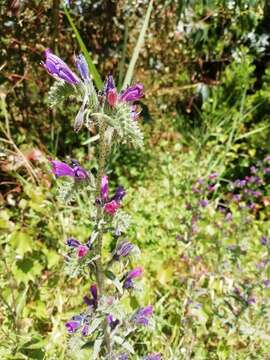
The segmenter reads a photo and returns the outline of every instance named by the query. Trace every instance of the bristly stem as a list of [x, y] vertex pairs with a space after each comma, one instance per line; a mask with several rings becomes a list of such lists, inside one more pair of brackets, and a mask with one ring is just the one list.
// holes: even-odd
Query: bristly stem
[[[98, 257], [96, 261], [96, 278], [100, 298], [104, 293], [105, 284], [104, 281], [104, 273], [102, 261], [102, 242], [104, 229], [103, 216], [103, 210], [101, 206], [98, 206], [97, 213], [96, 224], [98, 228], [98, 232], [96, 248], [96, 253]], [[97, 178], [96, 189], [96, 197], [100, 197], [100, 193], [102, 178], [105, 174], [106, 150], [106, 144], [105, 135], [106, 125], [103, 119], [101, 117], [99, 120], [99, 161]], [[105, 347], [106, 345], [107, 354], [111, 360], [111, 345], [106, 318], [103, 324]]]

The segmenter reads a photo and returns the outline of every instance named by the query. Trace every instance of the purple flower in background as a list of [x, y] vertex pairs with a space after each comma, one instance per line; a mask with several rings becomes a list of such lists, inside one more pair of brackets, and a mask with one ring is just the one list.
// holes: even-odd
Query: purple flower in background
[[66, 328], [69, 333], [73, 333], [77, 331], [76, 330], [81, 326], [81, 320], [71, 320], [69, 321], [65, 324]]
[[88, 65], [85, 58], [82, 54], [80, 54], [75, 58], [75, 62], [78, 70], [83, 80], [88, 81], [90, 80], [89, 73]]
[[88, 296], [84, 296], [83, 300], [88, 306], [96, 308], [98, 304], [98, 297], [97, 288], [96, 284], [93, 284], [90, 288], [91, 296], [92, 294], [92, 298], [91, 300]]
[[153, 312], [153, 308], [152, 305], [150, 305], [148, 306], [140, 309], [134, 314], [133, 319], [134, 322], [140, 325], [147, 326], [149, 323], [149, 319], [151, 316]]
[[63, 80], [68, 83], [72, 85], [80, 84], [80, 80], [75, 73], [72, 72], [72, 71], [64, 61], [54, 54], [52, 52], [49, 48], [45, 52], [45, 62], [42, 62], [43, 67], [45, 68], [50, 75], [57, 79]]
[[215, 172], [209, 175], [209, 179], [212, 180], [216, 179], [219, 175], [217, 172]]
[[250, 171], [252, 174], [256, 174], [258, 169], [257, 170], [256, 166], [251, 166]]
[[136, 101], [143, 97], [144, 96], [143, 91], [143, 85], [138, 83], [139, 84], [134, 85], [129, 87], [120, 94], [120, 100], [124, 102], [131, 102]]
[[239, 179], [235, 181], [234, 184], [235, 187], [243, 188], [246, 184], [247, 183], [246, 180], [241, 180]]
[[142, 267], [138, 267], [132, 270], [124, 277], [124, 281], [123, 286], [125, 289], [134, 288], [133, 279], [141, 276], [143, 272], [143, 268]]
[[125, 257], [128, 256], [133, 249], [134, 247], [134, 245], [127, 241], [122, 241], [124, 242], [119, 243], [116, 248], [114, 253], [113, 257], [115, 260], [119, 260], [121, 257]]
[[145, 359], [146, 360], [161, 360], [161, 354], [157, 353], [153, 353], [148, 355], [147, 355]]
[[122, 353], [118, 355], [117, 360], [128, 360], [129, 358], [128, 354], [124, 353]]
[[260, 239], [260, 243], [263, 245], [267, 245], [269, 240], [268, 241], [268, 237], [264, 236], [263, 235]]
[[109, 326], [111, 330], [112, 332], [120, 322], [118, 319], [114, 319], [112, 315], [110, 313], [107, 317], [107, 321]]
[[227, 212], [226, 217], [225, 215], [226, 220], [230, 222], [231, 220], [232, 222], [232, 213], [231, 212]]
[[255, 297], [251, 296], [249, 296], [247, 300], [248, 305], [251, 305], [256, 303], [256, 301]]
[[199, 201], [199, 205], [204, 208], [208, 206], [209, 203], [208, 200], [204, 199]]
[[269, 287], [270, 283], [270, 280], [268, 279], [264, 279], [262, 282], [262, 283], [265, 287]]
[[270, 155], [269, 155], [265, 157], [264, 161], [266, 162], [270, 162]]
[[73, 238], [68, 238], [66, 242], [66, 244], [70, 247], [76, 248], [80, 246], [81, 244], [79, 241]]

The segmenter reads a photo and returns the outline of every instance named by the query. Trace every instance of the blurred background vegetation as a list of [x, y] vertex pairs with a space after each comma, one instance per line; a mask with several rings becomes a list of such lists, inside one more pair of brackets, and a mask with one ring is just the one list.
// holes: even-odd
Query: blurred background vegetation
[[[141, 124], [146, 136], [144, 149], [139, 151], [122, 147], [113, 154], [108, 170], [111, 179], [129, 189], [125, 207], [135, 218], [130, 238], [142, 248], [142, 259], [146, 269], [145, 294], [139, 294], [145, 303], [154, 302], [156, 310], [156, 330], [148, 335], [142, 331], [136, 340], [138, 355], [144, 354], [147, 347], [162, 352], [165, 359], [269, 359], [269, 289], [266, 284], [269, 279], [269, 249], [260, 243], [260, 236], [268, 236], [269, 218], [268, 177], [264, 177], [262, 196], [254, 201], [251, 213], [230, 205], [231, 194], [228, 182], [250, 175], [251, 165], [260, 163], [270, 151], [270, 74], [269, 59], [270, 1], [207, 0], [155, 0], [144, 45], [135, 68], [134, 80], [145, 84], [145, 97], [141, 103], [142, 115]], [[75, 101], [70, 101], [56, 110], [48, 107], [48, 93], [52, 80], [40, 65], [44, 50], [49, 47], [71, 65], [74, 54], [80, 51], [77, 41], [63, 10], [60, 0], [2, 1], [0, 6], [1, 28], [0, 66], [1, 134], [0, 160], [1, 172], [1, 237], [0, 284], [1, 288], [0, 337], [0, 359], [84, 359], [89, 356], [85, 350], [70, 352], [63, 324], [82, 304], [79, 288], [90, 287], [86, 277], [83, 285], [66, 273], [63, 256], [65, 237], [73, 235], [84, 241], [91, 229], [87, 210], [82, 214], [80, 208], [65, 206], [57, 197], [58, 190], [50, 173], [48, 162], [49, 157], [77, 159], [89, 169], [95, 169], [95, 152], [86, 132], [74, 134], [72, 126], [78, 107]], [[112, 73], [121, 84], [148, 6], [148, 0], [86, 0], [71, 2], [70, 13], [103, 78]], [[214, 194], [200, 194], [209, 201], [209, 206], [191, 214], [189, 204], [198, 205], [196, 195], [192, 189], [198, 178], [206, 179], [216, 170], [219, 174]], [[220, 206], [233, 216], [228, 224], [219, 210]], [[196, 217], [198, 229], [193, 234], [191, 228]], [[244, 203], [251, 206], [250, 199]], [[263, 260], [264, 266], [257, 268]]]

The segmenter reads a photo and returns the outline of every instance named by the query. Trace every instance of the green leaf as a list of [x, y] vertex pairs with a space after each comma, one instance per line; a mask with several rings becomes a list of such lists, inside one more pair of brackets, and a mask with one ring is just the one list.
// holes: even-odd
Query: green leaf
[[153, 6], [153, 0], [150, 0], [146, 14], [138, 39], [131, 58], [125, 78], [123, 84], [122, 88], [124, 88], [131, 83], [135, 67], [139, 54], [144, 42], [145, 35], [147, 30], [150, 17]]
[[95, 65], [90, 54], [87, 49], [70, 15], [66, 7], [64, 7], [64, 11], [65, 13], [76, 37], [81, 50], [87, 62], [89, 69], [90, 72], [92, 76], [96, 86], [99, 90], [101, 90], [103, 86], [103, 82], [98, 71], [97, 70]]
[[23, 231], [19, 232], [14, 232], [11, 236], [10, 243], [15, 250], [16, 253], [21, 256], [25, 256], [23, 255], [28, 252], [32, 252], [32, 251], [34, 247], [34, 242], [30, 235], [25, 232], [21, 232]]
[[129, 342], [126, 341], [122, 338], [118, 336], [115, 336], [114, 338], [115, 342], [124, 348], [131, 353], [134, 354], [134, 350], [132, 346]]
[[61, 103], [68, 97], [75, 92], [74, 87], [68, 84], [63, 81], [55, 81], [53, 85], [51, 87], [48, 94], [48, 98], [49, 106], [52, 107], [53, 107]]
[[97, 338], [94, 344], [94, 347], [92, 357], [93, 360], [97, 359], [100, 351], [101, 350], [101, 346], [103, 342], [103, 339], [101, 338]]

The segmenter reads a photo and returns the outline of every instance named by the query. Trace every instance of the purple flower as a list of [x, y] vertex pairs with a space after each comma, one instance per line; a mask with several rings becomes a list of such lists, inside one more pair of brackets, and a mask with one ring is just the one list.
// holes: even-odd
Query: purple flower
[[145, 359], [146, 360], [161, 360], [161, 354], [157, 353], [153, 353], [148, 355], [147, 355]]
[[138, 113], [137, 108], [137, 106], [136, 105], [132, 105], [130, 108], [130, 115], [132, 120], [135, 121], [139, 118], [140, 114], [140, 110]]
[[45, 50], [45, 58], [46, 56], [45, 62], [42, 62], [43, 67], [47, 70], [47, 72], [55, 78], [58, 79], [63, 80], [68, 83], [72, 85], [80, 84], [80, 80], [75, 73], [72, 72], [72, 71], [64, 61], [57, 56], [52, 53], [50, 49]]
[[66, 244], [70, 247], [76, 248], [80, 246], [81, 244], [79, 241], [73, 238], [69, 238], [69, 240], [68, 238]]
[[86, 170], [79, 166], [77, 161], [73, 160], [71, 166], [63, 162], [55, 160], [52, 160], [51, 163], [52, 167], [52, 171], [53, 173], [56, 177], [67, 176], [73, 177], [76, 180], [82, 180], [87, 179], [88, 175]]
[[89, 249], [86, 245], [80, 245], [78, 248], [77, 252], [77, 256], [80, 258], [84, 257], [87, 253], [88, 253]]
[[251, 166], [250, 171], [252, 174], [256, 174], [258, 169], [257, 170], [256, 166]]
[[211, 180], [215, 179], [220, 175], [216, 172], [215, 172], [211, 174], [210, 173], [209, 178]]
[[114, 215], [117, 211], [120, 205], [114, 200], [109, 202], [104, 205], [104, 210], [107, 214]]
[[199, 205], [204, 208], [208, 206], [209, 203], [208, 200], [204, 199], [199, 201]]
[[118, 319], [114, 319], [112, 315], [110, 313], [107, 317], [107, 321], [109, 326], [111, 330], [112, 332], [120, 322]]
[[135, 247], [131, 243], [127, 241], [122, 241], [124, 242], [119, 243], [115, 250], [113, 258], [116, 260], [118, 260], [121, 258], [119, 257], [124, 257], [128, 256], [133, 249]]
[[108, 179], [108, 175], [107, 177], [106, 175], [102, 177], [101, 184], [101, 198], [102, 200], [106, 200], [108, 198], [109, 194]]
[[225, 217], [227, 221], [230, 221], [228, 222], [232, 221], [232, 213], [231, 212], [227, 212], [226, 217]]
[[91, 300], [88, 296], [84, 296], [84, 298], [83, 298], [85, 303], [89, 306], [96, 308], [98, 304], [98, 297], [97, 288], [96, 284], [93, 284], [90, 288], [91, 296], [92, 294], [92, 298]]
[[263, 235], [260, 239], [260, 243], [263, 245], [267, 245], [268, 243], [268, 237], [264, 236]]
[[235, 187], [243, 188], [246, 184], [247, 183], [246, 180], [241, 180], [239, 179], [235, 181], [234, 184]]
[[67, 329], [67, 330], [69, 333], [73, 333], [77, 331], [76, 330], [81, 326], [81, 320], [71, 320], [69, 321], [65, 324], [65, 325]]
[[248, 297], [247, 301], [248, 305], [251, 305], [256, 303], [255, 297], [251, 296], [249, 297]]
[[129, 358], [128, 354], [124, 353], [122, 353], [118, 355], [117, 360], [128, 360]]
[[75, 176], [76, 179], [79, 180], [83, 180], [87, 178], [88, 178], [88, 174], [86, 170], [80, 166], [77, 160], [72, 160], [71, 163]]
[[123, 286], [125, 289], [134, 288], [133, 279], [141, 276], [143, 272], [143, 268], [142, 267], [138, 267], [132, 270], [124, 277], [124, 281]]
[[82, 329], [82, 334], [83, 336], [87, 336], [89, 332], [89, 325], [88, 324], [84, 324], [84, 325]]
[[265, 157], [264, 161], [266, 162], [270, 162], [270, 155], [269, 155]]
[[106, 97], [107, 97], [109, 90], [116, 90], [115, 83], [112, 75], [109, 75], [106, 81], [104, 88], [104, 92]]
[[103, 206], [104, 211], [108, 214], [114, 216], [120, 206], [120, 202], [123, 198], [125, 194], [125, 189], [121, 186], [119, 186], [116, 190], [115, 194], [109, 200], [109, 194], [108, 179], [107, 175], [102, 177], [101, 186], [100, 196], [101, 197], [96, 200], [96, 204], [99, 205]]
[[114, 196], [109, 200], [113, 201], [114, 200], [118, 203], [122, 200], [126, 193], [123, 187], [121, 186], [119, 186], [116, 190]]
[[88, 81], [90, 80], [89, 73], [88, 65], [85, 58], [82, 54], [81, 54], [77, 56], [75, 60], [77, 68], [83, 80]]
[[270, 168], [268, 167], [266, 168], [264, 168], [264, 174], [270, 174]]
[[75, 176], [73, 168], [66, 164], [66, 163], [55, 160], [52, 160], [51, 163], [52, 167], [52, 171], [56, 177], [67, 176], [75, 177]]
[[120, 100], [124, 102], [131, 102], [136, 101], [143, 97], [143, 85], [138, 83], [138, 84], [128, 87], [127, 89], [120, 94]]
[[107, 93], [107, 100], [108, 104], [112, 107], [115, 107], [117, 103], [118, 99], [118, 94], [116, 89], [109, 89]]
[[139, 325], [147, 326], [149, 322], [149, 318], [150, 318], [153, 312], [153, 309], [152, 305], [150, 305], [148, 306], [140, 309], [134, 314], [133, 319], [134, 322]]

